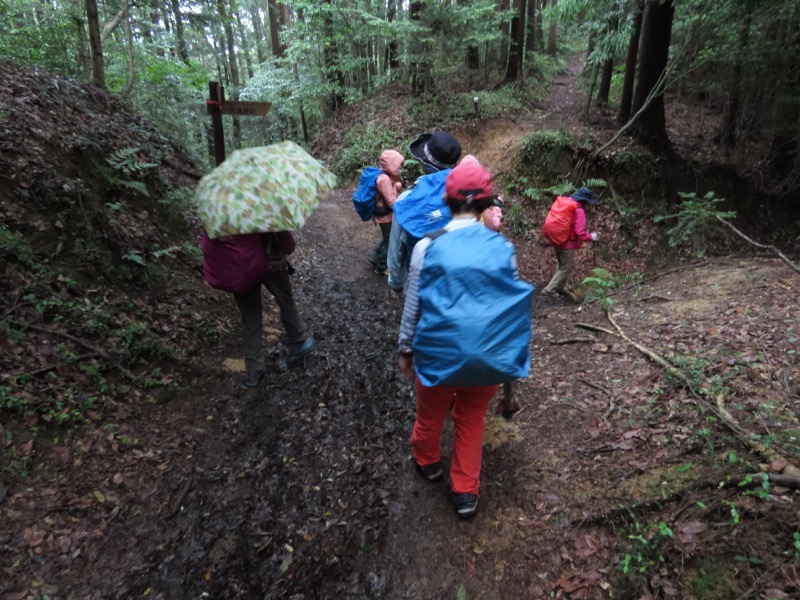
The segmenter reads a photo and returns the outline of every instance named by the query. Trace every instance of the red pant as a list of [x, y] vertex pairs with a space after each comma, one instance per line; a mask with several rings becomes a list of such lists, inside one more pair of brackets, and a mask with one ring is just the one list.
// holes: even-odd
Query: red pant
[[450, 473], [451, 489], [457, 493], [479, 494], [484, 424], [484, 416], [497, 389], [497, 385], [477, 387], [452, 387], [446, 386], [424, 387], [417, 376], [416, 380], [417, 402], [417, 415], [411, 438], [413, 456], [422, 467], [441, 461], [441, 434], [444, 422], [452, 404], [452, 416], [455, 428], [455, 438]]

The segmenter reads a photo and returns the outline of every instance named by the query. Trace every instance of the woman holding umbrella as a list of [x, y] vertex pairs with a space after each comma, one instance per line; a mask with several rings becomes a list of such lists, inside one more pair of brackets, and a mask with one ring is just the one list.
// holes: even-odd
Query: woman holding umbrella
[[335, 177], [294, 142], [287, 141], [269, 146], [236, 151], [200, 181], [195, 191], [198, 213], [204, 225], [202, 242], [205, 280], [214, 287], [233, 293], [241, 314], [243, 343], [247, 373], [243, 386], [247, 388], [257, 387], [265, 372], [265, 362], [262, 349], [262, 309], [261, 286], [265, 286], [277, 301], [286, 333], [288, 350], [287, 362], [292, 363], [309, 354], [314, 349], [314, 341], [297, 309], [290, 279], [293, 269], [285, 258], [295, 249], [294, 231], [298, 231], [323, 196], [335, 186]]

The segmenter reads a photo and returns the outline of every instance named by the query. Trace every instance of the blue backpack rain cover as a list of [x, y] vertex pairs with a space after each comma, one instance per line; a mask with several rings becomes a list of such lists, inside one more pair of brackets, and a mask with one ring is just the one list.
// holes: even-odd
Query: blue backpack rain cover
[[502, 236], [479, 224], [449, 232], [437, 238], [427, 247], [419, 282], [419, 297], [421, 314], [413, 344], [415, 369], [424, 386], [480, 386], [504, 383], [528, 376], [530, 365], [530, 351], [533, 286], [516, 278], [514, 247]]
[[359, 215], [362, 221], [367, 221], [371, 219], [373, 215], [377, 194], [376, 181], [381, 172], [380, 168], [369, 166], [363, 168], [360, 176], [359, 181], [352, 198], [355, 210]]
[[451, 170], [450, 168], [420, 177], [414, 186], [401, 201], [394, 203], [394, 218], [412, 238], [422, 238], [428, 233], [441, 228], [451, 220], [450, 209], [444, 204], [445, 181]]

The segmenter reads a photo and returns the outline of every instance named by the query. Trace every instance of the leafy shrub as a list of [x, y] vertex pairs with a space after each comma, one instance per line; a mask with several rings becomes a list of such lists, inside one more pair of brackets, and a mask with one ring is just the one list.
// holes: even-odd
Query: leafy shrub
[[334, 173], [343, 180], [351, 180], [362, 166], [376, 164], [381, 151], [401, 146], [395, 134], [388, 128], [382, 125], [369, 124], [365, 127], [359, 124], [350, 129], [344, 140], [343, 148], [334, 160], [332, 166]]
[[682, 201], [678, 213], [653, 217], [656, 223], [667, 220], [677, 220], [676, 224], [667, 231], [670, 246], [674, 247], [684, 243], [691, 244], [694, 254], [699, 257], [704, 256], [708, 245], [709, 234], [714, 230], [722, 230], [722, 225], [717, 221], [717, 217], [724, 218], [731, 218], [736, 216], [736, 211], [721, 211], [714, 207], [726, 200], [722, 198], [716, 198], [714, 192], [710, 191], [701, 198], [694, 193], [677, 192]]

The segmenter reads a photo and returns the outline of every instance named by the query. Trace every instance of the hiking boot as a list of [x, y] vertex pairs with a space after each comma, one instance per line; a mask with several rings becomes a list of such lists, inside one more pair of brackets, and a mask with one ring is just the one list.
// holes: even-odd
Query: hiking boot
[[460, 519], [467, 519], [472, 517], [477, 513], [478, 505], [478, 496], [470, 493], [457, 493], [453, 492], [452, 497], [452, 501], [457, 514]]
[[315, 346], [313, 336], [309, 335], [302, 343], [300, 346], [295, 349], [290, 351], [287, 357], [287, 363], [292, 363], [297, 361], [311, 353]]
[[415, 461], [416, 468], [421, 475], [431, 482], [437, 482], [443, 479], [443, 471], [440, 463], [438, 462], [423, 466], [420, 465]]
[[244, 389], [252, 389], [258, 387], [261, 380], [265, 374], [265, 370], [261, 370], [256, 373], [252, 375], [248, 375], [246, 379], [240, 383], [240, 387]]

